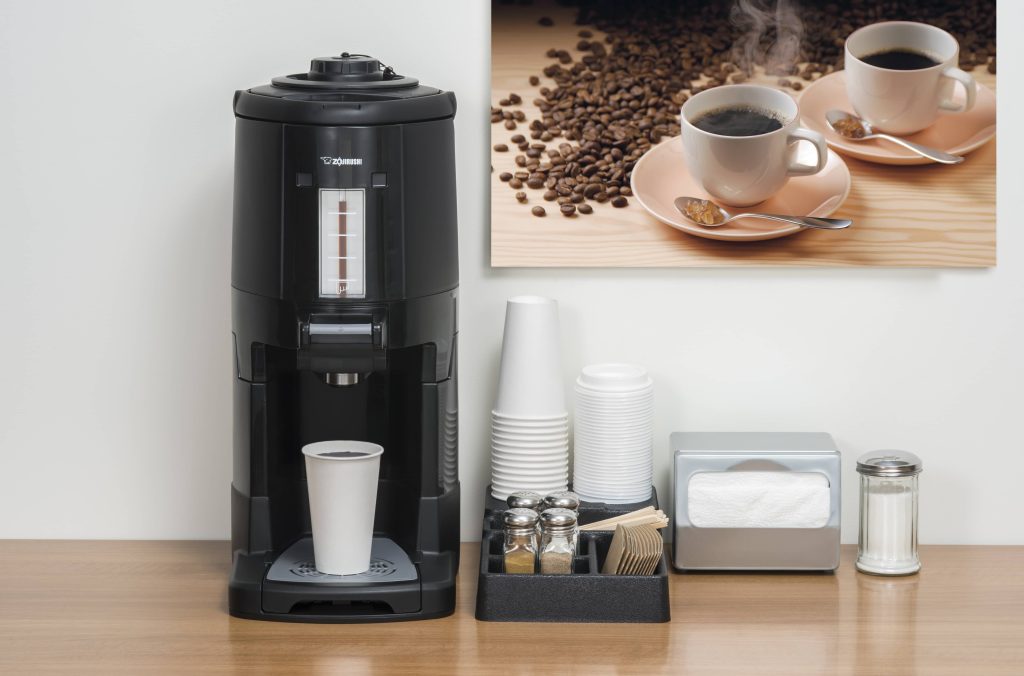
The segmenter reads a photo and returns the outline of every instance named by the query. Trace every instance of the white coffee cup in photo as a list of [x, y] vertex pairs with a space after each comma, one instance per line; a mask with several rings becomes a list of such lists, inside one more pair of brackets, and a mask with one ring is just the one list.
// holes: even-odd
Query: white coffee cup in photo
[[[726, 85], [703, 91], [687, 100], [681, 108], [681, 130], [684, 155], [688, 170], [715, 200], [730, 206], [749, 206], [764, 201], [782, 189], [792, 176], [806, 176], [818, 173], [825, 167], [828, 155], [826, 142], [822, 134], [800, 127], [798, 108], [791, 96], [775, 89], [757, 85]], [[699, 128], [693, 124], [706, 114], [730, 108], [748, 109], [773, 117], [781, 123], [780, 128], [762, 134], [747, 136], [729, 136], [712, 133]], [[810, 157], [813, 161], [803, 162], [801, 141], [809, 142]]]
[[348, 575], [366, 572], [370, 567], [380, 459], [384, 449], [376, 444], [360, 441], [332, 440], [308, 444], [302, 447], [305, 461], [316, 570], [322, 573], [337, 575]]
[[[966, 112], [974, 106], [977, 86], [972, 76], [958, 68], [959, 46], [955, 38], [946, 31], [931, 25], [913, 22], [894, 21], [871, 24], [855, 31], [846, 39], [844, 63], [847, 94], [854, 111], [878, 130], [899, 135], [911, 134], [931, 126], [942, 112]], [[925, 55], [936, 62], [935, 66], [909, 70], [885, 68], [867, 63], [864, 59], [878, 54], [896, 50], [907, 51]], [[962, 104], [953, 100], [956, 83], [963, 87], [965, 95]]]

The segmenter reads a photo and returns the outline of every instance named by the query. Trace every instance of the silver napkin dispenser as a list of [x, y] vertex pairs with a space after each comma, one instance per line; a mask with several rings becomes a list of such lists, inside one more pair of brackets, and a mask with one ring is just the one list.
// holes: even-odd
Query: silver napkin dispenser
[[784, 570], [825, 571], [837, 569], [839, 562], [841, 498], [841, 456], [830, 434], [823, 433], [679, 432], [670, 436], [673, 459], [674, 566], [680, 570]]

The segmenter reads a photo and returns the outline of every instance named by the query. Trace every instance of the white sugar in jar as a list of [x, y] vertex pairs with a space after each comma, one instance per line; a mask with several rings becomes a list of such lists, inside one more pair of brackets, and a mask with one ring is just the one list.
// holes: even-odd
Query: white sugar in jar
[[918, 477], [923, 467], [921, 459], [912, 453], [893, 450], [882, 450], [864, 454], [857, 462], [857, 470], [860, 475], [860, 517], [857, 568], [863, 572], [881, 575], [905, 575], [920, 571], [917, 536], [918, 518]]

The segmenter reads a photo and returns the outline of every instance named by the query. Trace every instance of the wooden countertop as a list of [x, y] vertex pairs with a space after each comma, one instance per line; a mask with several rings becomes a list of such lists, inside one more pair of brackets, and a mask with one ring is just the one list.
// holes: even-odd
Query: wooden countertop
[[477, 544], [464, 544], [456, 614], [448, 618], [418, 622], [368, 625], [310, 625], [243, 620], [230, 617], [225, 606], [230, 547], [223, 541], [0, 541], [0, 673], [218, 673], [417, 674], [610, 673], [935, 674], [1024, 674], [1024, 547], [923, 546], [921, 574], [904, 578], [878, 578], [854, 572], [854, 547], [843, 547], [843, 564], [836, 575], [697, 574], [672, 576], [672, 622], [653, 625], [563, 625], [477, 622], [473, 616], [476, 581]]

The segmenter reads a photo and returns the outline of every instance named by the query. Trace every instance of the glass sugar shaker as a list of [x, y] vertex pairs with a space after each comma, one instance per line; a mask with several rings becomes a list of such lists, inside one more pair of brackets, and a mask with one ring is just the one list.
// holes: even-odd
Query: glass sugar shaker
[[578, 535], [576, 516], [571, 510], [563, 508], [549, 508], [540, 514], [542, 529], [540, 552], [540, 573], [545, 574], [572, 574], [573, 562], [576, 552], [576, 543]]
[[860, 516], [857, 567], [862, 572], [881, 575], [906, 575], [916, 573], [921, 566], [918, 554], [918, 476], [923, 468], [922, 460], [912, 453], [895, 450], [881, 450], [867, 453], [859, 458], [856, 465], [860, 478]]
[[536, 534], [539, 515], [535, 510], [518, 507], [507, 510], [503, 514], [504, 536], [503, 554], [504, 558], [504, 572], [511, 574], [532, 574], [536, 572], [537, 544]]

